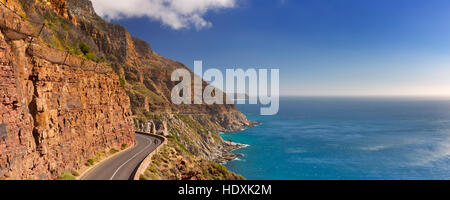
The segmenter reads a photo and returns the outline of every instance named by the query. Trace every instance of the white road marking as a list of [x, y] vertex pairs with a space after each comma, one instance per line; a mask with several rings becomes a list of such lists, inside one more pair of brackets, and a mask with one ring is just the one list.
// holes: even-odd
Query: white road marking
[[133, 159], [138, 155], [142, 153], [144, 151], [150, 146], [152, 145], [151, 139], [150, 141], [149, 139], [144, 137], [144, 139], [145, 139], [150, 142], [149, 143], [146, 147], [136, 154], [131, 158], [129, 159], [124, 163], [120, 166], [119, 167], [112, 176], [109, 180], [113, 180], [114, 177], [121, 168], [126, 164]]

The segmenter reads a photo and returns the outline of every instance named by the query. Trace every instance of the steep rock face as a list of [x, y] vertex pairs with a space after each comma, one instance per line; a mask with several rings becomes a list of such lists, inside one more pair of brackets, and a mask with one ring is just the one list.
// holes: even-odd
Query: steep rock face
[[[67, 11], [67, 7], [66, 2], [65, 0], [49, 0], [47, 1], [46, 1], [49, 7], [55, 11], [58, 15], [62, 16], [62, 17], [67, 19], [69, 16]], [[42, 1], [40, 0], [35, 0], [38, 1]]]
[[[82, 167], [87, 160], [98, 152], [113, 148], [119, 149], [122, 144], [133, 145], [134, 141], [134, 127], [130, 107], [129, 98], [120, 84], [118, 76], [114, 74], [110, 68], [105, 65], [84, 61], [76, 56], [65, 56], [65, 52], [51, 48], [37, 40], [32, 41], [26, 31], [36, 31], [26, 21], [10, 13], [2, 7], [0, 14], [5, 17], [0, 25], [0, 165], [0, 179], [53, 179], [65, 170], [76, 170]], [[12, 31], [11, 27], [22, 27]]]

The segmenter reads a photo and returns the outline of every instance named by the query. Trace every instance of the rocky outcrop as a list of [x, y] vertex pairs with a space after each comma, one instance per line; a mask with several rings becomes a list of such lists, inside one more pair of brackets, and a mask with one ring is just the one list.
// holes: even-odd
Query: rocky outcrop
[[[0, 23], [0, 165], [0, 179], [54, 179], [62, 172], [66, 170], [76, 170], [82, 167], [87, 160], [98, 152], [113, 148], [120, 149], [122, 144], [133, 145], [134, 141], [134, 127], [130, 107], [129, 98], [124, 90], [120, 85], [119, 79], [107, 65], [89, 62], [75, 56], [61, 56], [67, 53], [49, 47], [38, 40], [33, 40], [26, 31], [35, 31], [24, 19], [15, 15], [4, 9], [0, 9], [0, 15], [4, 16], [4, 24]], [[11, 29], [8, 24], [15, 23], [15, 27], [22, 27], [19, 29]]]
[[64, 0], [43, 0], [45, 1], [39, 0], [35, 0], [37, 1], [42, 2], [46, 4], [54, 11], [59, 15], [66, 19], [70, 16], [69, 15], [67, 9], [66, 1]]
[[143, 132], [158, 135], [168, 136], [169, 135], [167, 122], [165, 121], [155, 119], [153, 120], [149, 120], [146, 122], [141, 123], [137, 122], [137, 128], [135, 128], [141, 132]]

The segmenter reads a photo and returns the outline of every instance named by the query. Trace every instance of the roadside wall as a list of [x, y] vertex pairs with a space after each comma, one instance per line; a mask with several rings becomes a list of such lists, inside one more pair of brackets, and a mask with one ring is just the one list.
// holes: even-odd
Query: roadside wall
[[167, 139], [164, 137], [160, 135], [157, 135], [148, 133], [140, 132], [136, 132], [136, 134], [143, 134], [152, 136], [158, 138], [162, 141], [160, 145], [143, 160], [136, 171], [133, 180], [140, 180], [140, 175], [144, 173], [148, 166], [152, 161], [152, 159], [153, 155], [154, 155], [159, 152], [159, 151], [163, 146], [167, 144]]

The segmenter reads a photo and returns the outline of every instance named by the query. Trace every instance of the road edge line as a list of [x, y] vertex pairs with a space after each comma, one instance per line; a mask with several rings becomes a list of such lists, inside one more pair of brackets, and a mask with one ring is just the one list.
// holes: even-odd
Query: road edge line
[[97, 168], [102, 164], [103, 164], [113, 158], [117, 156], [122, 154], [123, 153], [135, 148], [138, 144], [138, 142], [136, 139], [135, 142], [134, 146], [130, 147], [112, 155], [108, 157], [103, 159], [92, 166], [88, 168], [81, 174], [75, 179], [78, 180], [86, 180], [83, 178], [85, 178]]

